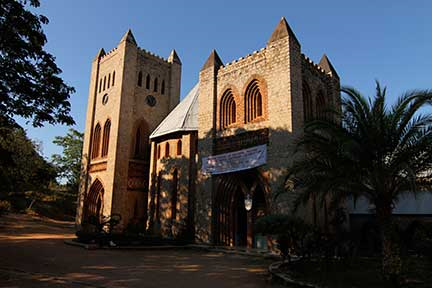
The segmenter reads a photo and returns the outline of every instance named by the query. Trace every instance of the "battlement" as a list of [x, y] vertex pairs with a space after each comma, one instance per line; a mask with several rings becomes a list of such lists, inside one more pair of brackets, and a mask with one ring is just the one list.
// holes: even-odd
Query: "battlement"
[[247, 54], [246, 56], [239, 57], [239, 58], [227, 63], [224, 65], [220, 67], [218, 72], [222, 73], [230, 71], [233, 69], [236, 69], [244, 65], [247, 65], [260, 59], [261, 58], [265, 57], [266, 48], [265, 47], [258, 50], [254, 50], [251, 54]]
[[321, 76], [329, 77], [333, 77], [331, 74], [326, 72], [320, 65], [313, 62], [313, 60], [312, 60], [304, 54], [302, 52], [302, 63], [312, 71], [317, 73]]
[[143, 56], [147, 57], [153, 60], [157, 60], [155, 61], [161, 62], [165, 64], [170, 64], [167, 59], [164, 58], [152, 52], [142, 48], [139, 48], [139, 53]]
[[103, 61], [109, 58], [111, 58], [111, 56], [115, 55], [115, 54], [117, 51], [117, 47], [116, 47], [112, 49], [108, 52], [101, 56], [100, 61]]

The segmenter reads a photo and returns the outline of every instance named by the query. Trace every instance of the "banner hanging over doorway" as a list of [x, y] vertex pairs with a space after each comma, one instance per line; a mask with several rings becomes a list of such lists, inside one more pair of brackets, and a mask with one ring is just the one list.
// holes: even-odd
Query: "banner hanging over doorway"
[[217, 175], [215, 174], [220, 174], [234, 172], [254, 168], [262, 165], [266, 163], [267, 159], [267, 148], [265, 144], [250, 148], [228, 153], [221, 154], [213, 156], [203, 157], [202, 168], [203, 173]]

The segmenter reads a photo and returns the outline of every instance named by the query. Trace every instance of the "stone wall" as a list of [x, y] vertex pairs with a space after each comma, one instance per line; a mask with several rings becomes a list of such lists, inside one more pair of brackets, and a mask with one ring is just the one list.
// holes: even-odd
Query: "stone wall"
[[[190, 237], [193, 230], [193, 207], [195, 186], [196, 168], [195, 160], [196, 156], [196, 132], [178, 132], [164, 137], [160, 137], [152, 141], [152, 166], [150, 174], [153, 175], [154, 181], [151, 181], [149, 191], [149, 207], [151, 207], [149, 226], [153, 226], [154, 231], [166, 237]], [[175, 218], [172, 214], [173, 210], [173, 195], [176, 191]], [[173, 179], [175, 172], [173, 171], [177, 171], [177, 184], [176, 188]]]

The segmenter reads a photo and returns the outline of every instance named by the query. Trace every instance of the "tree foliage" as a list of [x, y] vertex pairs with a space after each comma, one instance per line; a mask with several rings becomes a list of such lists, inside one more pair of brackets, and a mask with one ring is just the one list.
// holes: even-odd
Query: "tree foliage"
[[63, 151], [62, 155], [56, 154], [52, 155], [52, 161], [57, 168], [59, 177], [67, 179], [67, 183], [73, 191], [77, 191], [79, 183], [81, 170], [81, 163], [83, 142], [83, 138], [84, 134], [74, 129], [70, 129], [66, 136], [57, 136], [53, 142], [54, 143], [62, 147]]
[[42, 25], [48, 23], [48, 19], [44, 16], [35, 14], [28, 10], [26, 6], [40, 7], [39, 0], [1, 0], [0, 5], [0, 65], [1, 69], [0, 76], [0, 116], [3, 122], [14, 123], [13, 116], [20, 116], [27, 119], [32, 119], [33, 126], [42, 126], [45, 121], [52, 124], [59, 123], [71, 125], [75, 122], [69, 114], [70, 110], [69, 96], [74, 92], [74, 88], [66, 85], [58, 75], [62, 72], [55, 63], [55, 58], [43, 49], [47, 39], [42, 29]]
[[[369, 100], [353, 88], [347, 87], [341, 90], [346, 94], [342, 101], [342, 114], [327, 120], [316, 120], [306, 124], [304, 135], [298, 144], [298, 152], [304, 156], [293, 164], [288, 180], [299, 193], [299, 203], [307, 201], [316, 194], [322, 203], [331, 198], [334, 208], [346, 197], [366, 198], [374, 208], [383, 233], [383, 268], [387, 275], [398, 275], [401, 266], [397, 254], [398, 250], [392, 241], [392, 211], [401, 196], [406, 193], [416, 193], [422, 190], [431, 190], [432, 163], [432, 114], [420, 114], [419, 109], [432, 102], [432, 90], [406, 92], [390, 108], [386, 104], [386, 91], [377, 82], [375, 98]], [[333, 119], [341, 119], [341, 124]]]
[[55, 180], [56, 172], [53, 166], [50, 164], [39, 154], [37, 145], [28, 139], [24, 130], [19, 127], [0, 127], [0, 190], [2, 198], [7, 197], [8, 194], [21, 193], [28, 191], [41, 191], [47, 189], [51, 181]]

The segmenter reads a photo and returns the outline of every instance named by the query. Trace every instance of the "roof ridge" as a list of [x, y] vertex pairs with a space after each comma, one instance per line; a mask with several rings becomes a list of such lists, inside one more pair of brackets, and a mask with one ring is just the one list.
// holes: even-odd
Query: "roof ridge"
[[[197, 124], [193, 122], [194, 117], [190, 115], [193, 112], [194, 106], [197, 103], [199, 87], [199, 83], [197, 83], [177, 105], [170, 111], [160, 123], [152, 132], [150, 135], [150, 139], [155, 138], [175, 132], [180, 131], [189, 131], [197, 129]], [[191, 119], [192, 123], [188, 123], [187, 119]]]

